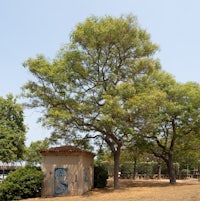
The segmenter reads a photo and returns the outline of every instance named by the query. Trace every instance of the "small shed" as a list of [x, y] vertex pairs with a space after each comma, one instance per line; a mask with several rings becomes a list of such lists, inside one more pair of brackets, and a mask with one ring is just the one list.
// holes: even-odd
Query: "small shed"
[[58, 147], [55, 147], [47, 149], [41, 150], [42, 160], [42, 165], [41, 167], [44, 174], [44, 178], [42, 190], [42, 197], [62, 196], [71, 195], [81, 195], [86, 192], [93, 188], [93, 180], [94, 168], [93, 166], [94, 154], [88, 151], [82, 150], [76, 147], [72, 146], [62, 146]]

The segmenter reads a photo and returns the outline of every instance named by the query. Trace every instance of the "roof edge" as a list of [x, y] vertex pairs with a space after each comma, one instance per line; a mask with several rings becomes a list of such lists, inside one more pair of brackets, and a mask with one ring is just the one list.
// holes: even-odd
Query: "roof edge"
[[95, 156], [95, 154], [89, 151], [83, 150], [75, 146], [67, 145], [63, 145], [65, 146], [53, 147], [46, 149], [44, 149], [40, 150], [40, 152], [43, 156], [43, 154], [52, 153], [86, 153], [86, 154]]

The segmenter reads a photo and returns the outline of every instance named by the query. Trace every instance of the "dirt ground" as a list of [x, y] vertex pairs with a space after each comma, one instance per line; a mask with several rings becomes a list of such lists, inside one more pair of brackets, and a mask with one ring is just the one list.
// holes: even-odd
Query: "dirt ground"
[[168, 180], [136, 180], [138, 181], [123, 179], [120, 182], [120, 190], [113, 190], [112, 182], [114, 181], [110, 180], [108, 182], [108, 187], [104, 189], [94, 189], [87, 193], [82, 196], [62, 197], [46, 198], [42, 198], [28, 199], [23, 201], [200, 201], [200, 182], [194, 179], [186, 180], [178, 180], [175, 186], [170, 185]]

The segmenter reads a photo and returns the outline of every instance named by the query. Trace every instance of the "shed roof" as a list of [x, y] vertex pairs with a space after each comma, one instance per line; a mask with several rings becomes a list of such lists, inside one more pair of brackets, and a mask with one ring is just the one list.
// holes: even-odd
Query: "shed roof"
[[95, 156], [95, 154], [91, 152], [84, 150], [81, 149], [77, 147], [69, 145], [64, 145], [66, 146], [52, 147], [47, 149], [43, 149], [39, 152], [43, 155], [50, 153], [58, 153], [56, 154], [61, 153], [82, 153], [90, 155]]

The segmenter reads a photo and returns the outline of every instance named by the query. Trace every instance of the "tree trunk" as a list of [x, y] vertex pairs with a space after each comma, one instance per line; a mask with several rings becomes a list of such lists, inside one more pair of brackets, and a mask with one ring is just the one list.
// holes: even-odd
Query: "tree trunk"
[[114, 152], [114, 189], [119, 189], [118, 172], [119, 174], [119, 165], [120, 151], [120, 147], [118, 147]]
[[138, 158], [134, 157], [134, 168], [133, 179], [135, 180], [136, 179], [137, 167], [137, 159]]
[[160, 180], [161, 179], [162, 167], [160, 163], [158, 165], [158, 179]]
[[175, 185], [176, 183], [176, 179], [175, 170], [173, 162], [173, 158], [172, 155], [169, 155], [169, 159], [167, 163], [167, 167], [170, 181], [170, 184]]

